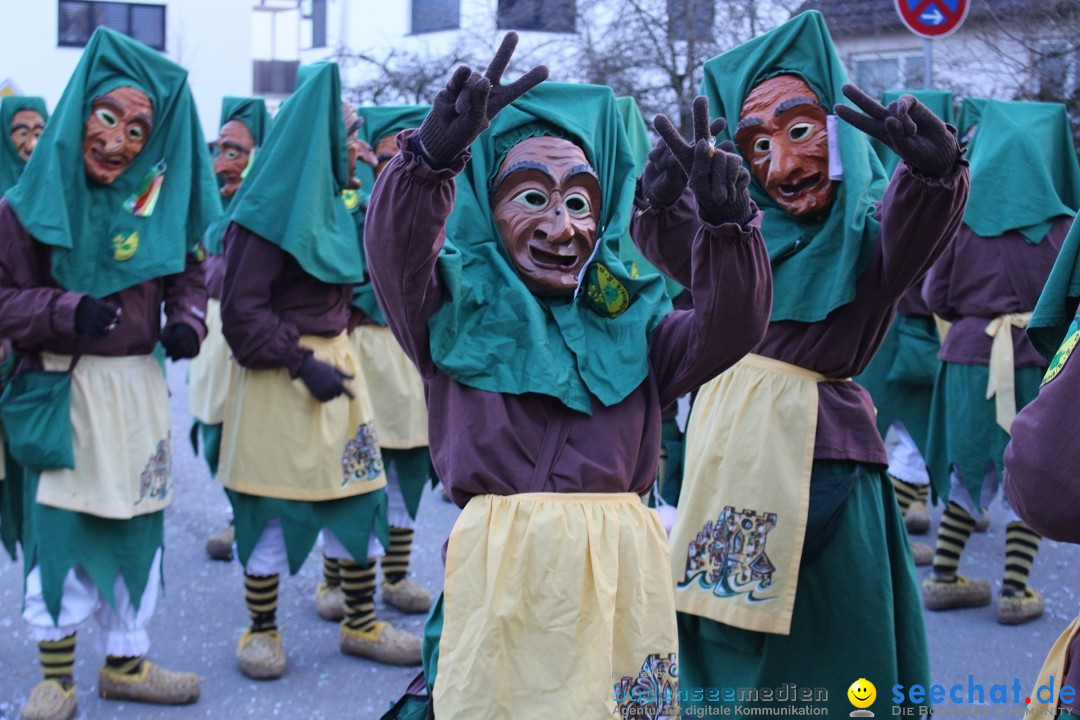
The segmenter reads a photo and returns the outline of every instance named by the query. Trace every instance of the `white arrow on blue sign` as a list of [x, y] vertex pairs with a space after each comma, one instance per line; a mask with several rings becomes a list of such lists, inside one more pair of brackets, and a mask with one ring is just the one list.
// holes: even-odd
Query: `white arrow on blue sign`
[[969, 7], [969, 0], [894, 0], [899, 15], [904, 24], [914, 33], [923, 37], [936, 39], [949, 35], [960, 27], [967, 15]]

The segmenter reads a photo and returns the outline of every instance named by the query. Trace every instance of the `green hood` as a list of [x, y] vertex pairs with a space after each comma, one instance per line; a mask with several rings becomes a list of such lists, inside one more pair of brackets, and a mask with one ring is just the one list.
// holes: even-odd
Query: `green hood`
[[[471, 160], [456, 180], [457, 196], [447, 227], [447, 242], [437, 264], [445, 285], [445, 301], [429, 322], [432, 355], [437, 366], [460, 383], [488, 391], [514, 394], [540, 393], [556, 397], [570, 408], [589, 414], [593, 396], [606, 406], [617, 404], [641, 384], [648, 371], [648, 345], [652, 330], [670, 307], [660, 277], [631, 279], [618, 257], [618, 241], [625, 233], [631, 217], [636, 165], [610, 87], [543, 82], [500, 112], [471, 148]], [[524, 138], [543, 134], [567, 137], [580, 146], [600, 179], [602, 202], [596, 249], [575, 298], [543, 298], [532, 294], [521, 281], [496, 228], [488, 193], [505, 153]]]
[[0, 144], [4, 148], [0, 153], [0, 197], [16, 184], [25, 167], [26, 162], [18, 153], [10, 137], [10, 127], [15, 114], [23, 110], [32, 110], [37, 112], [48, 122], [48, 115], [44, 99], [39, 97], [25, 96], [10, 96], [0, 99], [0, 128], [4, 133], [4, 137]]
[[[867, 136], [837, 118], [837, 139], [843, 166], [843, 180], [838, 182], [831, 211], [824, 217], [811, 220], [795, 218], [777, 205], [756, 179], [751, 179], [750, 194], [764, 214], [763, 233], [772, 263], [774, 294], [771, 321], [818, 322], [833, 310], [853, 300], [857, 281], [869, 258], [877, 237], [879, 224], [874, 218], [876, 202], [882, 199], [887, 182], [882, 164], [870, 146]], [[712, 116], [724, 115], [729, 125], [720, 139], [732, 139], [745, 97], [762, 81], [784, 73], [802, 78], [827, 108], [844, 99], [840, 88], [848, 80], [820, 12], [810, 11], [798, 15], [782, 25], [704, 63], [703, 94], [708, 97]]]
[[1056, 217], [1074, 216], [1080, 204], [1080, 171], [1065, 105], [1051, 103], [987, 100], [982, 108], [975, 132], [968, 146], [971, 180], [971, 190], [963, 222], [981, 237], [996, 237], [1014, 229], [1021, 232], [1029, 242], [1040, 243]]
[[[183, 271], [188, 253], [195, 250], [208, 224], [222, 212], [215, 179], [184, 69], [148, 47], [110, 29], [98, 28], [93, 34], [19, 182], [6, 197], [24, 229], [38, 241], [52, 246], [52, 275], [65, 289], [102, 297], [155, 278]], [[95, 97], [125, 85], [146, 92], [153, 106], [153, 129], [142, 151], [110, 186], [94, 185], [87, 179], [82, 154], [84, 127]]]
[[230, 219], [289, 253], [308, 274], [328, 284], [356, 284], [363, 280], [363, 264], [358, 245], [354, 221], [341, 196], [349, 180], [339, 72], [337, 63], [322, 62], [300, 67], [297, 89], [282, 105], [244, 181], [230, 206]]
[[[630, 144], [635, 163], [634, 176], [639, 177], [653, 145], [648, 135], [646, 124], [635, 100], [631, 97], [618, 97], [616, 101], [619, 113]], [[665, 276], [641, 254], [631, 237], [628, 229], [618, 244], [620, 258], [627, 267], [632, 277], [639, 277], [658, 274], [664, 277], [666, 291], [672, 299], [684, 289], [680, 284]]]
[[966, 141], [966, 137], [971, 128], [979, 122], [979, 118], [989, 99], [983, 98], [967, 97], [962, 101], [957, 121], [958, 136], [961, 141]]
[[[946, 123], [953, 123], [953, 107], [952, 92], [945, 90], [923, 89], [895, 89], [885, 91], [881, 98], [882, 104], [886, 106], [905, 94], [912, 95], [933, 112]], [[890, 148], [879, 141], [871, 138], [870, 142], [875, 151], [885, 168], [886, 176], [891, 177], [899, 163], [899, 158]]]
[[1028, 337], [1039, 352], [1050, 362], [1064, 339], [1067, 331], [1077, 312], [1078, 299], [1080, 299], [1080, 223], [1074, 222], [1065, 240], [1037, 303], [1027, 329]]
[[[271, 123], [271, 119], [262, 98], [252, 97], [224, 96], [219, 124], [219, 129], [231, 120], [237, 120], [243, 123], [252, 135], [255, 149], [259, 148], [263, 143]], [[226, 213], [208, 227], [203, 241], [208, 253], [217, 254], [222, 253], [222, 238], [230, 220], [228, 212], [234, 196], [222, 200]], [[249, 169], [257, 153], [254, 149], [249, 160]]]

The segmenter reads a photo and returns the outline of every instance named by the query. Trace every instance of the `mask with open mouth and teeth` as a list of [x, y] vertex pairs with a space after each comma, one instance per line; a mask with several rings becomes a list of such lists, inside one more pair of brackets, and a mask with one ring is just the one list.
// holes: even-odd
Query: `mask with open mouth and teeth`
[[491, 203], [497, 229], [512, 261], [526, 287], [537, 296], [572, 295], [577, 285], [577, 276], [588, 261], [595, 245], [601, 208], [601, 195], [598, 178], [581, 149], [566, 139], [548, 136], [535, 136], [523, 140], [510, 149], [500, 166], [492, 192]]
[[804, 81], [794, 75], [778, 75], [760, 83], [745, 98], [735, 132], [735, 139], [741, 154], [748, 160], [753, 176], [782, 209], [797, 217], [812, 217], [826, 211], [833, 201], [836, 183], [829, 178], [829, 162], [826, 111], [819, 98]]

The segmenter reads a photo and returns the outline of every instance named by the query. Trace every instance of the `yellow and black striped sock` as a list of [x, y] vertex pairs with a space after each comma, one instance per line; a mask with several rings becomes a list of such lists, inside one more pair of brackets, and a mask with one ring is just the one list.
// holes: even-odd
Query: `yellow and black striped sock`
[[1005, 595], [1021, 594], [1027, 586], [1029, 574], [1040, 545], [1041, 537], [1022, 521], [1009, 522], [1006, 529], [1005, 568], [1003, 582], [1003, 591]]
[[414, 530], [409, 528], [405, 528], [390, 526], [390, 545], [385, 555], [381, 560], [381, 565], [384, 581], [393, 585], [406, 577], [409, 567]]
[[930, 483], [919, 483], [912, 486], [916, 488], [918, 499], [918, 501], [927, 504], [929, 500], [930, 488]]
[[256, 576], [245, 573], [245, 598], [251, 620], [250, 632], [255, 633], [263, 633], [277, 630], [276, 621], [276, 613], [278, 601], [278, 590], [279, 578], [277, 574], [266, 576]]
[[56, 641], [43, 641], [38, 643], [39, 649], [39, 658], [44, 678], [59, 680], [64, 687], [69, 687], [72, 683], [75, 654], [76, 634], [75, 633]]
[[949, 501], [945, 509], [939, 526], [933, 564], [933, 577], [938, 580], [955, 580], [960, 558], [975, 525], [975, 519], [955, 502]]
[[919, 491], [917, 485], [903, 481], [895, 477], [890, 475], [891, 479], [902, 516], [906, 514], [912, 503], [919, 500]]
[[340, 575], [339, 562], [337, 558], [333, 558], [327, 557], [324, 553], [323, 558], [323, 582], [326, 587], [335, 587], [340, 585]]
[[341, 579], [345, 603], [345, 615], [344, 624], [351, 629], [365, 632], [371, 630], [376, 624], [374, 599], [375, 589], [375, 564], [373, 560], [363, 565], [351, 560], [340, 559]]
[[135, 675], [140, 671], [143, 661], [143, 656], [136, 656], [132, 657], [126, 656], [118, 656], [106, 655], [106, 666], [126, 675]]

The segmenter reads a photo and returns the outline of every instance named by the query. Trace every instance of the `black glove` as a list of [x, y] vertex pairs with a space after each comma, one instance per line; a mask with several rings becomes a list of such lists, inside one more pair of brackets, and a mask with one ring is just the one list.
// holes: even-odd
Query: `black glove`
[[299, 377], [315, 398], [320, 402], [327, 402], [343, 394], [351, 398], [355, 397], [344, 384], [345, 380], [350, 380], [354, 378], [330, 364], [315, 359], [313, 355], [306, 355], [300, 368]]
[[114, 329], [119, 324], [122, 313], [120, 309], [110, 304], [86, 294], [79, 302], [75, 311], [75, 331], [77, 335], [90, 335], [94, 337], [103, 337]]
[[444, 89], [438, 93], [432, 103], [431, 109], [418, 130], [416, 137], [427, 160], [434, 165], [446, 165], [468, 148], [500, 110], [547, 78], [548, 72], [546, 66], [536, 66], [516, 81], [508, 85], [499, 84], [518, 41], [517, 33], [508, 32], [483, 76], [466, 65], [457, 69]]
[[[687, 174], [666, 143], [661, 137], [656, 143], [650, 152], [641, 176], [642, 190], [645, 200], [654, 205], [668, 206], [675, 202], [687, 186]], [[715, 119], [709, 129], [709, 134], [714, 136], [720, 134], [726, 126], [726, 121], [723, 117]]]
[[[656, 115], [654, 126], [688, 177], [688, 185], [694, 194], [702, 217], [710, 223], [716, 225], [732, 222], [742, 225], [752, 217], [753, 209], [748, 190], [749, 174], [743, 165], [742, 158], [734, 152], [734, 145], [728, 141], [713, 147], [708, 118], [708, 99], [698, 95], [693, 106], [695, 137], [693, 144], [688, 143], [665, 115]], [[725, 125], [714, 122], [712, 127], [722, 131]]]
[[199, 340], [196, 331], [185, 323], [177, 323], [165, 327], [160, 334], [160, 341], [168, 358], [175, 360], [194, 358], [199, 352]]
[[833, 109], [837, 115], [856, 128], [886, 145], [907, 164], [927, 177], [940, 178], [952, 172], [961, 156], [961, 151], [955, 135], [941, 119], [911, 95], [902, 95], [886, 108], [852, 84], [845, 84], [842, 89], [845, 96], [867, 114], [863, 114], [843, 104], [836, 104]]

